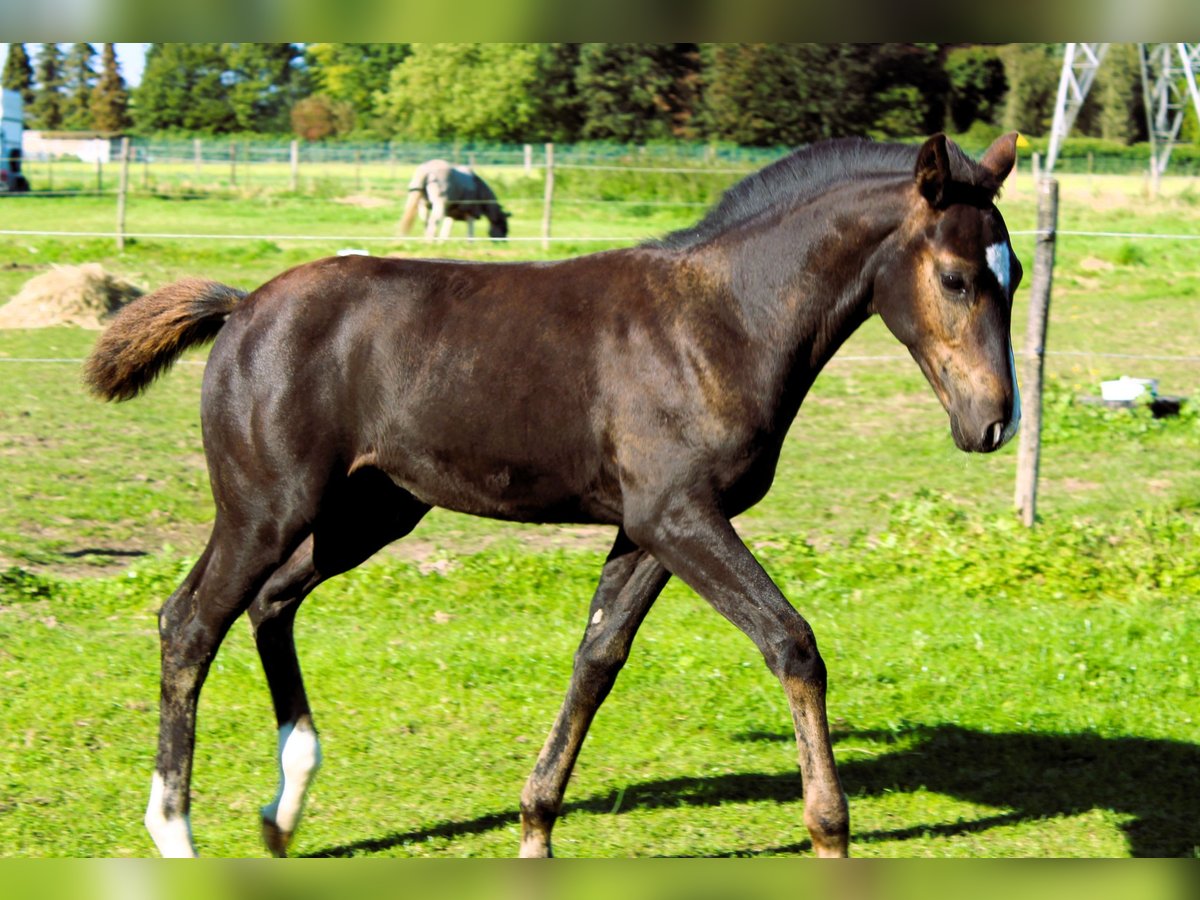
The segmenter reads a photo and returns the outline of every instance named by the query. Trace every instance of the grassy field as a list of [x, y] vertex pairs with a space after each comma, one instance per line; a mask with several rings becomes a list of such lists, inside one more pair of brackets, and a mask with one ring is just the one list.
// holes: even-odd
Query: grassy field
[[[915, 367], [877, 321], [869, 322], [822, 375], [792, 430], [773, 492], [737, 524], [789, 597], [813, 624], [830, 669], [835, 749], [852, 806], [855, 854], [873, 856], [1195, 856], [1200, 845], [1200, 803], [1187, 788], [1200, 765], [1200, 362], [1200, 272], [1195, 241], [1062, 236], [1051, 317], [1039, 528], [1019, 529], [1010, 513], [1016, 445], [988, 458], [956, 452], [942, 410]], [[155, 611], [202, 547], [212, 514], [197, 420], [201, 352], [133, 404], [104, 407], [82, 394], [76, 363], [2, 360], [79, 360], [95, 333], [59, 328], [0, 332], [0, 722], [0, 855], [142, 855], [153, 849], [140, 826], [153, 758], [157, 689]], [[516, 798], [560, 702], [595, 578], [611, 535], [603, 528], [521, 528], [434, 511], [409, 539], [315, 593], [299, 618], [298, 642], [327, 756], [295, 850], [312, 855], [510, 855], [516, 850]], [[630, 662], [586, 743], [555, 838], [560, 855], [785, 855], [808, 852], [785, 700], [751, 645], [684, 587], [672, 583], [646, 622]], [[193, 821], [202, 854], [257, 855], [256, 811], [273, 790], [275, 731], [248, 628], [238, 625], [227, 639], [202, 699]], [[51, 264], [94, 260], [149, 287], [193, 273], [250, 288], [291, 264], [345, 247], [347, 242], [139, 240], [117, 255], [111, 241], [29, 237], [0, 240], [0, 298]], [[329, 197], [265, 193], [187, 198], [144, 195], [130, 202], [129, 231], [393, 237], [398, 208], [372, 194]], [[651, 237], [697, 218], [693, 203], [721, 186], [690, 184], [645, 204], [565, 203], [555, 228], [578, 242], [451, 245], [450, 252], [479, 259], [543, 258], [597, 249], [586, 237]], [[1136, 178], [1064, 178], [1061, 230], [1200, 234], [1200, 196], [1183, 180], [1152, 201]], [[11, 229], [111, 230], [112, 198], [8, 198]], [[1194, 399], [1178, 419], [1096, 409], [1077, 401], [1120, 373], [1159, 378], [1161, 391]], [[540, 187], [502, 180], [517, 236], [539, 235]], [[1001, 204], [1011, 230], [1033, 230], [1033, 191], [1019, 176]], [[1021, 347], [1033, 237], [1013, 238], [1028, 275], [1017, 304], [1014, 344]], [[430, 253], [428, 246], [389, 240], [369, 244], [374, 252]], [[603, 181], [579, 182], [575, 197], [597, 200]]]

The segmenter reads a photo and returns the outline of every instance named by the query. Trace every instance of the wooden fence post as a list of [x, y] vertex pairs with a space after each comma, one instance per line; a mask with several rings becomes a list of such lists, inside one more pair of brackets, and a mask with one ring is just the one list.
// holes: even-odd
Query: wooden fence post
[[128, 184], [129, 160], [130, 153], [129, 138], [126, 136], [121, 138], [121, 150], [120, 171], [117, 204], [117, 250], [122, 253], [125, 248], [125, 233], [126, 199]]
[[542, 227], [542, 248], [548, 250], [550, 246], [551, 220], [554, 185], [554, 162], [553, 153], [554, 147], [553, 143], [545, 143], [545, 149], [546, 161], [544, 195], [544, 203]]
[[194, 138], [194, 156], [195, 174], [198, 180], [201, 176], [202, 156], [202, 142], [200, 138]]
[[295, 194], [298, 190], [298, 175], [299, 147], [298, 140], [292, 140], [290, 146], [290, 191]]
[[97, 193], [102, 193], [103, 188], [102, 162], [99, 145], [99, 140], [93, 143], [96, 150], [96, 187]]
[[1017, 475], [1014, 502], [1023, 524], [1029, 528], [1035, 523], [1041, 428], [1044, 357], [1055, 253], [1058, 199], [1058, 182], [1048, 176], [1038, 183], [1037, 233], [1029, 315], [1023, 353], [1025, 374], [1022, 389], [1022, 410], [1017, 463]]
[[532, 175], [532, 145], [527, 143], [524, 146], [524, 170], [526, 175]]

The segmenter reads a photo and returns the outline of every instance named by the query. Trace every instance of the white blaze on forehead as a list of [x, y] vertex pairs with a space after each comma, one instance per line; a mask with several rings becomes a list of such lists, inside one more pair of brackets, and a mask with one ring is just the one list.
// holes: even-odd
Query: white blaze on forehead
[[989, 268], [994, 274], [1002, 288], [1007, 292], [1010, 288], [1011, 256], [1007, 243], [994, 243], [986, 248], [986, 261]]

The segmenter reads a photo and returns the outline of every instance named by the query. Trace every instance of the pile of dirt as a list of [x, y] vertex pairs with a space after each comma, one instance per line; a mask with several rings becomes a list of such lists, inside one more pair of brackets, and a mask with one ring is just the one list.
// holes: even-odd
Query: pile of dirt
[[0, 328], [35, 328], [59, 325], [72, 325], [96, 329], [102, 328], [105, 319], [128, 302], [144, 293], [142, 289], [107, 272], [96, 262], [76, 266], [59, 266], [28, 281], [17, 295], [0, 308]]

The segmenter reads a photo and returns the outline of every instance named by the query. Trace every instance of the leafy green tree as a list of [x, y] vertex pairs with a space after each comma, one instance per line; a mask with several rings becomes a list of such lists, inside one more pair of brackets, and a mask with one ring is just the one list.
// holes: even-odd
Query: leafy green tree
[[353, 130], [355, 122], [355, 114], [353, 106], [348, 101], [336, 100], [324, 94], [316, 94], [302, 99], [292, 106], [290, 118], [294, 133], [305, 140], [317, 141], [346, 134]]
[[141, 131], [180, 130], [212, 133], [227, 132], [235, 129], [238, 120], [231, 106], [226, 75], [229, 65], [221, 43], [152, 43], [147, 53], [142, 82], [132, 93], [133, 118], [135, 126]]
[[28, 108], [32, 104], [34, 96], [33, 83], [33, 68], [27, 52], [23, 43], [11, 43], [9, 47], [1, 81], [4, 88], [17, 91], [21, 94], [24, 105]]
[[89, 43], [72, 43], [64, 61], [64, 81], [65, 93], [64, 126], [70, 130], [82, 131], [89, 130], [93, 127], [91, 100], [96, 80], [96, 74], [93, 67], [96, 55], [95, 48]]
[[228, 89], [228, 97], [236, 130], [253, 132], [278, 133], [288, 131], [288, 114], [294, 103], [307, 93], [307, 79], [299, 63], [302, 53], [297, 45], [289, 43], [246, 43], [223, 44], [223, 54], [228, 67], [223, 77]]
[[951, 124], [959, 132], [966, 132], [976, 120], [998, 126], [1008, 85], [1003, 62], [996, 48], [976, 45], [951, 49], [946, 55], [944, 67], [948, 83], [947, 112]]
[[551, 55], [543, 44], [493, 44], [443, 43], [413, 45], [412, 54], [393, 70], [387, 91], [376, 95], [376, 107], [386, 125], [387, 135], [416, 140], [452, 140], [532, 141], [548, 117], [540, 105], [538, 86], [546, 79]]
[[64, 84], [62, 55], [57, 43], [41, 44], [36, 66], [36, 85], [34, 97], [26, 114], [31, 127], [44, 131], [61, 130], [64, 126], [66, 99], [63, 89]]
[[405, 43], [310, 43], [305, 46], [305, 61], [314, 94], [324, 96], [334, 103], [349, 104], [360, 127], [386, 131], [386, 127], [380, 128], [375, 103], [377, 94], [386, 92], [392, 71], [412, 53], [412, 45]]
[[127, 129], [131, 123], [128, 114], [128, 93], [124, 79], [120, 72], [114, 44], [105, 42], [102, 53], [101, 72], [90, 101], [92, 115], [93, 127], [101, 132], [118, 132]]
[[871, 133], [882, 138], [903, 138], [930, 134], [942, 129], [944, 123], [945, 101], [949, 88], [947, 77], [939, 56], [939, 46], [929, 43], [884, 43], [864, 46], [860, 51], [867, 60], [873, 78], [868, 90], [873, 105]]
[[530, 88], [536, 111], [527, 140], [546, 140], [560, 142], [571, 142], [579, 140], [584, 124], [585, 104], [576, 79], [582, 45], [578, 43], [548, 43], [542, 45], [542, 55], [539, 65], [539, 78]]
[[695, 118], [699, 97], [701, 62], [698, 44], [585, 43], [580, 47], [576, 83], [583, 105], [582, 137], [630, 142], [673, 137], [694, 137], [697, 133]]
[[863, 45], [835, 44], [711, 44], [705, 47], [706, 69], [704, 100], [704, 123], [708, 137], [754, 146], [795, 145], [832, 137], [868, 134], [874, 122], [875, 110], [869, 93], [873, 81], [871, 48]]
[[1110, 46], [1103, 63], [1098, 70], [1092, 92], [1098, 97], [1099, 111], [1097, 126], [1098, 136], [1128, 144], [1147, 139], [1146, 116], [1138, 48], [1137, 44], [1115, 43]]
[[[1010, 44], [1000, 50], [1009, 87], [1006, 97], [1002, 119], [1005, 130], [1014, 130], [1030, 135], [1043, 136], [1051, 129], [1058, 84], [1062, 63], [1062, 44], [1034, 44]], [[1089, 117], [1081, 114], [1080, 123], [1086, 123]]]

